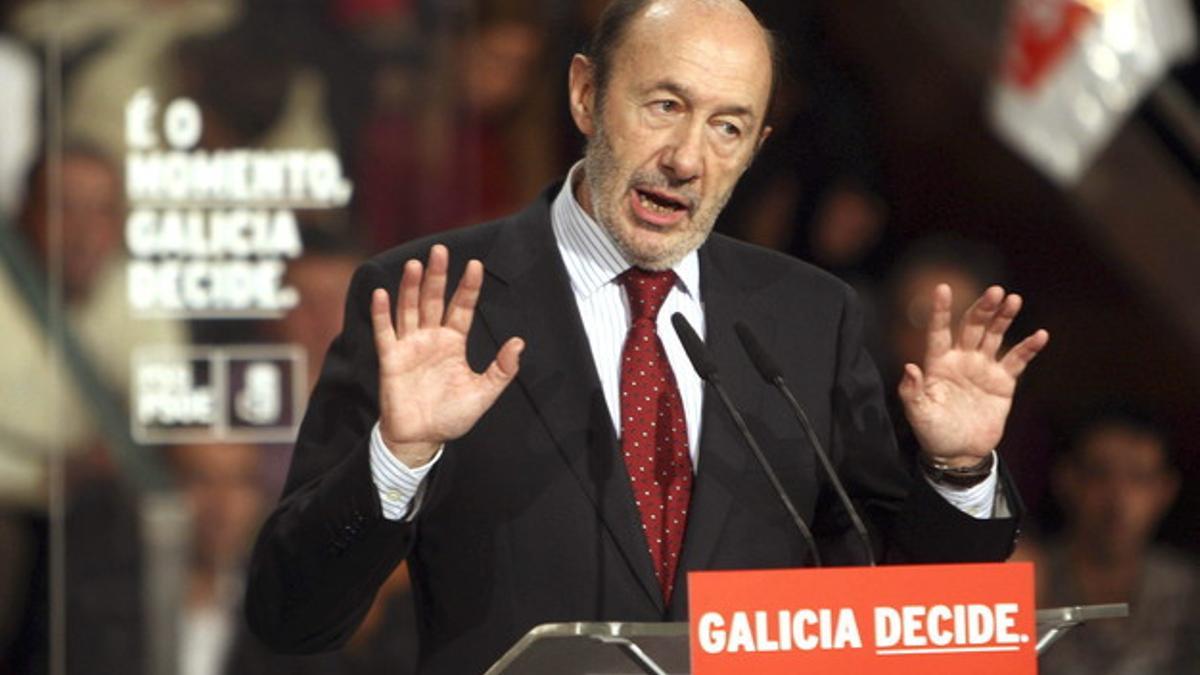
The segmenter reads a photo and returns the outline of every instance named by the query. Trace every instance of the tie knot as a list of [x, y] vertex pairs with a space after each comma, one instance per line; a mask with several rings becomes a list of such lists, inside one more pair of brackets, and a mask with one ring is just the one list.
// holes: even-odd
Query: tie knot
[[656, 320], [659, 311], [677, 278], [673, 270], [649, 271], [634, 267], [620, 275], [621, 284], [625, 287], [630, 303], [632, 316], [634, 321], [645, 319], [652, 321]]

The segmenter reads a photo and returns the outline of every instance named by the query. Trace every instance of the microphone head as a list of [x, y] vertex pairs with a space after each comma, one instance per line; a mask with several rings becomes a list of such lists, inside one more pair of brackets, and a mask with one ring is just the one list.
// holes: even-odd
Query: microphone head
[[696, 372], [703, 380], [708, 381], [717, 374], [717, 368], [706, 349], [702, 341], [685, 317], [677, 311], [671, 318], [672, 324]]
[[735, 324], [735, 332], [754, 365], [764, 380], [770, 383], [774, 383], [783, 378], [782, 370], [766, 351], [748, 326], [740, 321]]

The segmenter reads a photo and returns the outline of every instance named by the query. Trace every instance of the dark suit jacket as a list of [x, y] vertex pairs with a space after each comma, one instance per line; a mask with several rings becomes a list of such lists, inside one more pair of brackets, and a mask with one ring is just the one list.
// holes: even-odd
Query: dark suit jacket
[[[369, 467], [368, 436], [377, 418], [377, 365], [368, 312], [372, 288], [396, 289], [404, 260], [426, 255], [431, 239], [395, 248], [362, 265], [350, 286], [344, 331], [332, 345], [301, 429], [284, 496], [259, 536], [248, 585], [247, 610], [251, 626], [264, 641], [280, 650], [309, 651], [334, 648], [350, 637], [380, 583], [405, 555], [410, 562], [417, 605], [422, 673], [480, 673], [531, 627], [544, 622], [591, 620], [651, 621], [687, 619], [687, 570], [802, 566], [810, 563], [809, 552], [715, 395], [705, 396], [697, 473], [676, 590], [670, 606], [664, 606], [590, 350], [548, 221], [553, 188], [520, 215], [439, 236], [452, 252], [452, 283], [470, 257], [484, 261], [487, 274], [467, 350], [474, 369], [483, 370], [503, 342], [516, 334], [527, 341], [518, 379], [467, 435], [449, 444], [428, 481], [418, 516], [410, 523], [383, 520]], [[1008, 555], [1016, 532], [1013, 519], [977, 521], [951, 507], [917, 477], [897, 450], [876, 370], [862, 347], [860, 315], [849, 287], [811, 265], [714, 234], [700, 250], [701, 290], [706, 316], [707, 342], [727, 384], [799, 510], [821, 539], [825, 558], [842, 564], [860, 561], [843, 511], [837, 506], [809, 446], [784, 403], [760, 380], [736, 341], [732, 325], [744, 320], [777, 357], [854, 498], [865, 510], [880, 555], [889, 561], [997, 560]]]

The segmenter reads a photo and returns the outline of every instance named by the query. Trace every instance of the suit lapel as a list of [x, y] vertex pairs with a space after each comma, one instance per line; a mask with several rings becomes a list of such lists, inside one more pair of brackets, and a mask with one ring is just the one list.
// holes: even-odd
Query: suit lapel
[[[696, 482], [690, 507], [681, 571], [707, 568], [719, 543], [722, 530], [743, 473], [750, 464], [749, 450], [711, 385], [706, 385]], [[736, 337], [733, 326], [739, 321], [747, 322], [759, 337], [769, 341], [774, 332], [774, 325], [767, 310], [756, 303], [753, 294], [739, 284], [739, 275], [718, 255], [720, 242], [711, 240], [700, 252], [702, 298], [704, 302], [706, 345], [719, 370], [721, 380], [736, 405], [744, 412], [756, 410], [763, 392], [759, 379]], [[677, 583], [676, 589], [687, 588]]]
[[511, 225], [503, 229], [484, 265], [489, 274], [478, 308], [483, 323], [498, 345], [513, 336], [521, 336], [527, 343], [520, 366], [518, 381], [587, 496], [592, 500], [611, 536], [658, 612], [664, 612], [661, 590], [656, 579], [625, 467], [619, 455], [616, 438], [583, 326], [549, 222], [548, 200], [545, 196], [532, 208], [515, 218]]

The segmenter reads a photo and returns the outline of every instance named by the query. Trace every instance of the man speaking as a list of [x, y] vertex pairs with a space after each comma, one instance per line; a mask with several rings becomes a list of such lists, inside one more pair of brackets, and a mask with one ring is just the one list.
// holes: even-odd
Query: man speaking
[[689, 363], [669, 320], [679, 312], [703, 335], [728, 388], [828, 562], [862, 563], [848, 519], [786, 404], [761, 380], [735, 338], [733, 325], [744, 322], [775, 356], [868, 524], [876, 557], [901, 562], [1003, 559], [1015, 538], [1012, 488], [1000, 479], [995, 457], [1018, 376], [1049, 338], [1040, 330], [1000, 356], [1001, 343], [1021, 300], [993, 286], [952, 330], [949, 287], [936, 290], [925, 363], [908, 365], [899, 390], [922, 450], [917, 462], [899, 455], [877, 375], [863, 348], [860, 313], [849, 287], [806, 263], [709, 233], [732, 190], [771, 130], [764, 124], [774, 77], [772, 38], [737, 0], [618, 0], [606, 10], [587, 54], [574, 56], [569, 73], [569, 110], [589, 144], [568, 178], [517, 215], [395, 248], [363, 264], [350, 287], [343, 333], [333, 342], [300, 432], [285, 493], [258, 538], [247, 593], [247, 614], [254, 632], [275, 649], [306, 652], [334, 648], [350, 637], [381, 583], [404, 557], [410, 562], [418, 615], [422, 673], [480, 673], [531, 627], [549, 621], [681, 621], [687, 616], [687, 571], [813, 565], [814, 556], [732, 422]]

